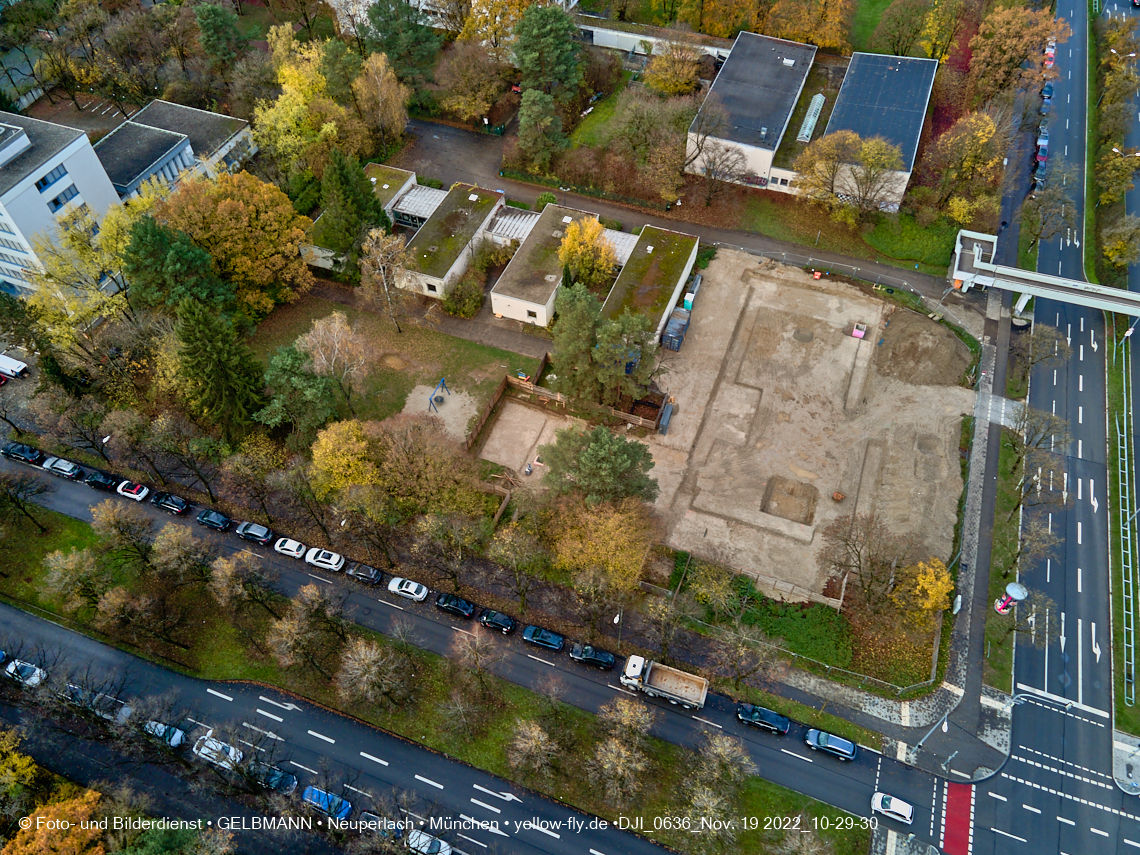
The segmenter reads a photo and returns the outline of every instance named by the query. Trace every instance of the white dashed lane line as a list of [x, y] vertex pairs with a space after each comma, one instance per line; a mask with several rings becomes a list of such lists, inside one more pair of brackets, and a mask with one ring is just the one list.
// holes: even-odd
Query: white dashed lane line
[[556, 839], [560, 839], [560, 834], [545, 828], [540, 825], [537, 825], [532, 822], [528, 822], [522, 827], [542, 832], [543, 833]]
[[1076, 825], [1075, 821], [1068, 819], [1064, 817], [1058, 816], [1057, 818], [1059, 822], [1061, 822], [1070, 826], [1074, 826]]
[[417, 774], [413, 777], [418, 780], [424, 783], [442, 790], [445, 786]]
[[220, 698], [228, 702], [233, 702], [233, 697], [223, 694], [211, 688], [207, 688], [206, 692]]
[[317, 738], [325, 741], [331, 744], [335, 744], [335, 739], [326, 736], [317, 732], [311, 730], [307, 730], [308, 734]]
[[473, 843], [485, 849], [488, 848], [487, 845], [479, 841], [457, 832], [457, 836], [471, 843]]
[[295, 761], [289, 760], [290, 764], [307, 772], [314, 775], [318, 775], [318, 772], [300, 764]]
[[324, 583], [332, 585], [331, 580], [326, 579], [322, 577], [311, 574], [306, 574], [311, 578]]
[[283, 718], [274, 714], [265, 711], [259, 708], [258, 707], [255, 711], [259, 714], [274, 720], [278, 722], [283, 722]]
[[810, 763], [810, 762], [814, 762], [812, 758], [804, 756], [790, 750], [781, 748], [780, 750], [784, 753]]
[[361, 751], [359, 755], [374, 762], [384, 766], [388, 766], [389, 765], [388, 761], [383, 760]]
[[531, 654], [527, 654], [528, 658], [542, 663], [548, 665], [552, 667], [556, 667], [554, 663], [544, 659], [538, 657]]
[[485, 803], [474, 798], [470, 798], [470, 802], [483, 808], [493, 812], [497, 814], [502, 813], [500, 809], [491, 805]]
[[347, 789], [351, 790], [364, 796], [370, 799], [375, 800], [374, 796], [369, 792], [355, 787], [346, 783], [344, 786]]
[[1022, 807], [1027, 810], [1037, 814], [1041, 814], [1042, 812], [1041, 810], [1035, 807], [1023, 803]]
[[991, 827], [991, 831], [1002, 836], [1016, 840], [1025, 844], [1028, 841], [1026, 839], [1009, 833], [996, 828]]

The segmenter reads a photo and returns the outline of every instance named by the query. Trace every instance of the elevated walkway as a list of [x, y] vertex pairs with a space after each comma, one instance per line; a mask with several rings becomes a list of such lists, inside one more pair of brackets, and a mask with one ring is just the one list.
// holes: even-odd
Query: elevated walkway
[[965, 291], [973, 287], [992, 287], [1019, 293], [1023, 298], [1019, 308], [1032, 296], [1088, 306], [1096, 309], [1140, 317], [1140, 293], [1132, 292], [1005, 266], [992, 263], [997, 237], [962, 229], [957, 236], [953, 265], [950, 274], [955, 288]]

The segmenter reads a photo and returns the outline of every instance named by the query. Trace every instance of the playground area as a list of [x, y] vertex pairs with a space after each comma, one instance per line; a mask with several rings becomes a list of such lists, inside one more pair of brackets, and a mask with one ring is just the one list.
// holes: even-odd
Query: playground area
[[435, 387], [424, 385], [417, 385], [409, 390], [402, 413], [420, 416], [425, 415], [438, 419], [449, 437], [459, 442], [466, 440], [469, 421], [477, 415], [479, 408], [479, 402], [465, 391], [442, 389], [438, 383]]
[[[801, 600], [822, 592], [826, 580], [817, 563], [821, 530], [836, 518], [857, 512], [877, 515], [892, 531], [909, 538], [919, 555], [949, 558], [962, 483], [958, 461], [959, 420], [972, 409], [973, 392], [958, 385], [971, 360], [969, 350], [951, 331], [921, 315], [886, 302], [854, 286], [723, 248], [708, 268], [682, 351], [670, 355], [669, 372], [661, 383], [677, 406], [668, 435], [649, 437], [661, 491], [657, 505], [668, 527], [668, 545], [703, 555], [755, 575], [772, 596]], [[853, 335], [857, 324], [866, 328], [861, 339]]]

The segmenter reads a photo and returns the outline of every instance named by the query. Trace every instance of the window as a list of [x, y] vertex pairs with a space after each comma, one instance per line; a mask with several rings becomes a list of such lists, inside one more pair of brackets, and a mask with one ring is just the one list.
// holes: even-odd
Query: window
[[8, 224], [2, 220], [0, 220], [0, 232], [13, 235], [16, 234], [15, 230]]
[[0, 245], [19, 252], [27, 253], [28, 249], [21, 243], [7, 238], [0, 238]]
[[78, 191], [73, 183], [55, 198], [48, 202], [48, 206], [52, 213], [56, 213], [69, 201], [79, 195]]
[[13, 256], [7, 253], [0, 252], [0, 261], [9, 264], [21, 267], [27, 266], [27, 261]]
[[429, 284], [426, 285], [428, 291], [432, 293], [437, 293], [437, 289], [435, 285]]
[[68, 174], [64, 165], [61, 164], [35, 182], [35, 186], [38, 191], [42, 193], [54, 183]]
[[26, 277], [23, 273], [3, 268], [0, 268], [0, 276], [6, 277], [12, 279], [22, 281], [27, 281]]
[[537, 315], [536, 311], [532, 311], [528, 310], [527, 313], [527, 320], [533, 319], [537, 320]]

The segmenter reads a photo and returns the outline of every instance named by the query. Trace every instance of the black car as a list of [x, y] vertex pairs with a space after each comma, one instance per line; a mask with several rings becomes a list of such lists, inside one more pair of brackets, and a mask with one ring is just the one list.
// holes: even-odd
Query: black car
[[442, 610], [457, 616], [465, 618], [470, 618], [474, 616], [475, 610], [475, 605], [453, 594], [447, 593], [440, 593], [437, 597], [435, 603], [436, 607]]
[[571, 648], [569, 656], [572, 660], [604, 670], [611, 670], [617, 661], [615, 655], [607, 651], [580, 643], [575, 643]]
[[215, 530], [223, 532], [228, 530], [232, 521], [229, 517], [217, 511], [206, 509], [201, 512], [197, 517], [198, 524]]
[[235, 531], [236, 535], [240, 538], [263, 545], [269, 545], [274, 539], [275, 535], [270, 529], [262, 525], [250, 522], [242, 522], [237, 527]]
[[37, 466], [43, 463], [46, 458], [43, 452], [30, 446], [14, 442], [10, 442], [3, 447], [0, 452], [4, 457]]
[[381, 570], [362, 563], [352, 562], [345, 571], [347, 576], [365, 584], [376, 585], [380, 585], [383, 580], [383, 575]]
[[784, 716], [768, 709], [750, 704], [742, 704], [737, 709], [737, 716], [740, 721], [749, 725], [781, 735], [786, 735], [790, 728], [790, 720]]
[[93, 489], [111, 492], [115, 491], [122, 479], [97, 471], [92, 471], [85, 480], [86, 484]]
[[550, 630], [534, 625], [529, 625], [523, 630], [523, 641], [557, 652], [562, 651], [564, 644], [564, 637]]
[[253, 780], [267, 789], [271, 789], [283, 795], [288, 795], [295, 791], [299, 780], [293, 775], [275, 766], [258, 761], [251, 761], [248, 766], [248, 771]]
[[190, 503], [184, 499], [175, 495], [165, 492], [156, 492], [151, 499], [151, 504], [170, 513], [177, 515], [182, 515], [187, 513], [190, 509]]
[[480, 614], [478, 620], [485, 627], [499, 631], [506, 635], [511, 632], [517, 627], [517, 621], [506, 615], [490, 609], [484, 609]]

